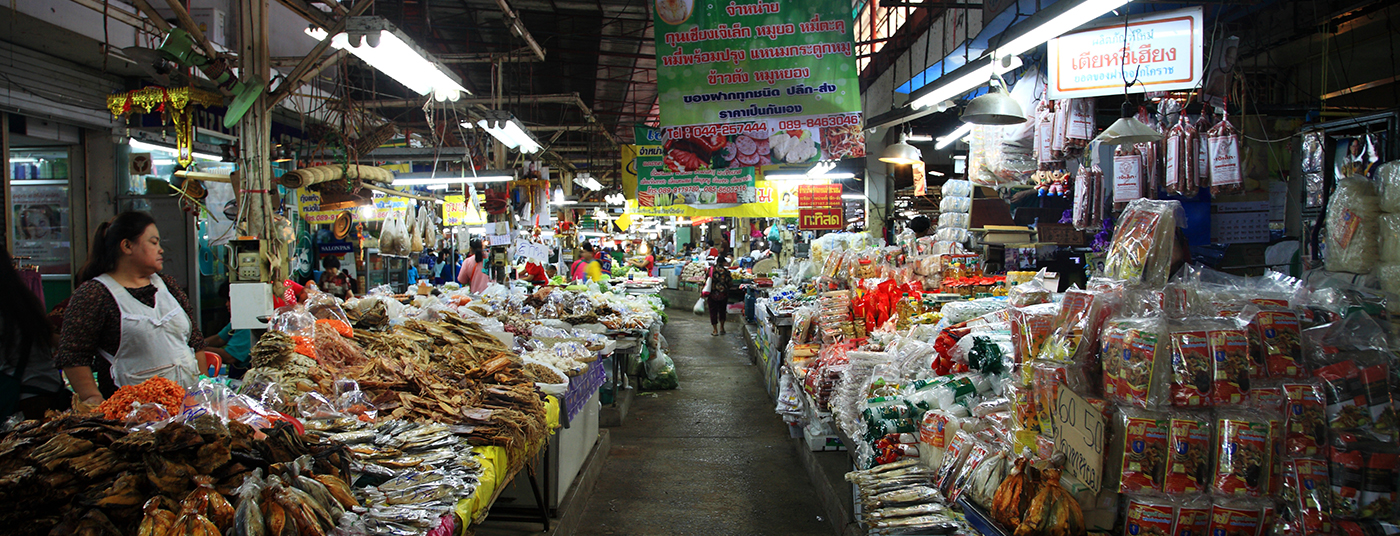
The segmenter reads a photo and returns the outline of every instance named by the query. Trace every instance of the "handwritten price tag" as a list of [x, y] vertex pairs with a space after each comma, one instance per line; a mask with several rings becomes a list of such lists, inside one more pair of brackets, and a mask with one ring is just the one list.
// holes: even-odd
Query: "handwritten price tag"
[[1078, 478], [1096, 494], [1100, 491], [1103, 466], [1104, 419], [1100, 411], [1070, 389], [1061, 387], [1058, 392], [1053, 410], [1054, 428], [1054, 452], [1066, 455], [1065, 469], [1067, 473]]

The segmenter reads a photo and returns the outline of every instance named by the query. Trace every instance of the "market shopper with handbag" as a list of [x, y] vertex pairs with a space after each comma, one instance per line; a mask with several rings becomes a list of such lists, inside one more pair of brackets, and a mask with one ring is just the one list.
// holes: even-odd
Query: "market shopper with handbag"
[[159, 231], [153, 218], [144, 212], [125, 212], [98, 226], [93, 238], [90, 255], [79, 276], [84, 282], [75, 291], [65, 315], [55, 364], [62, 368], [74, 390], [85, 403], [98, 405], [104, 397], [93, 377], [92, 367], [99, 366], [97, 359], [100, 355], [111, 369], [116, 387], [138, 384], [158, 375], [186, 387], [192, 387], [204, 366], [202, 355], [205, 339], [191, 320], [194, 316], [187, 297], [172, 278], [160, 274], [164, 261]]
[[732, 285], [732, 277], [729, 271], [727, 258], [721, 256], [716, 259], [714, 266], [710, 268], [705, 291], [701, 294], [706, 300], [706, 306], [709, 310], [712, 327], [712, 337], [725, 334], [725, 322], [727, 314], [728, 293]]

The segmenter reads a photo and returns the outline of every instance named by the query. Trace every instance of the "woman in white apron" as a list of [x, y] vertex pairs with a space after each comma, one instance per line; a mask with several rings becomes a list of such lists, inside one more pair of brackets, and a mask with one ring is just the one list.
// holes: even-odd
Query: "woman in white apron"
[[187, 388], [192, 387], [204, 365], [195, 352], [203, 349], [203, 338], [192, 322], [191, 308], [185, 295], [170, 279], [159, 274], [164, 264], [159, 232], [152, 217], [142, 212], [126, 212], [99, 226], [94, 237], [88, 262], [79, 274], [80, 283], [66, 312], [56, 362], [63, 370], [74, 390], [87, 403], [99, 403], [106, 395], [93, 379], [93, 366], [109, 366], [115, 387], [138, 384], [155, 376], [165, 377]]

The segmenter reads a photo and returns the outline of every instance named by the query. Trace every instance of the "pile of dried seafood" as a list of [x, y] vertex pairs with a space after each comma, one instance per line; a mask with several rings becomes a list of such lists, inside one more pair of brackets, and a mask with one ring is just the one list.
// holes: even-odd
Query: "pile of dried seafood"
[[[234, 527], [235, 509], [229, 499], [255, 469], [283, 475], [289, 462], [310, 454], [304, 463], [325, 473], [316, 478], [348, 489], [342, 477], [348, 474], [348, 457], [342, 444], [305, 439], [285, 424], [265, 430], [267, 438], [254, 440], [255, 430], [235, 421], [224, 427], [215, 417], [203, 416], [188, 424], [170, 423], [159, 430], [130, 432], [99, 416], [68, 413], [43, 423], [28, 420], [0, 439], [0, 501], [8, 506], [0, 511], [0, 522], [14, 534], [222, 534]], [[290, 503], [314, 515], [327, 508], [319, 499], [309, 501], [289, 491]], [[331, 524], [317, 526], [321, 531], [305, 530], [301, 534], [327, 533], [335, 526], [327, 511]], [[173, 527], [164, 532], [138, 532], [146, 528]], [[242, 513], [250, 520], [253, 512]]]

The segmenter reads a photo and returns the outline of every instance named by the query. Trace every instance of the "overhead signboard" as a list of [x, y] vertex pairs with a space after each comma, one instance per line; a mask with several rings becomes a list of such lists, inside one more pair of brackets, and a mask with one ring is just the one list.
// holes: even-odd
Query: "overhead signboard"
[[838, 230], [844, 227], [843, 223], [843, 209], [839, 208], [823, 208], [819, 209], [800, 209], [799, 229], [804, 230]]
[[1124, 94], [1126, 82], [1133, 82], [1127, 91], [1133, 93], [1191, 89], [1200, 85], [1203, 70], [1203, 7], [1184, 9], [1129, 18], [1126, 25], [1120, 21], [1066, 34], [1048, 42], [1048, 86], [1050, 99], [1080, 98]]
[[749, 0], [697, 2], [690, 0], [653, 0], [661, 125], [665, 127], [743, 122], [766, 119], [796, 119], [838, 114], [860, 114], [861, 104], [850, 1], [842, 0]]
[[841, 194], [841, 184], [799, 184], [798, 189], [798, 203], [801, 209], [814, 209], [837, 208], [842, 207]]
[[312, 189], [302, 188], [296, 190], [299, 213], [308, 224], [317, 225], [330, 225], [340, 213], [346, 211], [352, 211], [356, 222], [384, 221], [390, 214], [407, 212], [409, 206], [416, 206], [416, 202], [412, 198], [391, 196], [378, 191], [372, 192], [373, 209], [369, 205], [352, 209], [330, 210], [320, 210], [321, 198], [320, 193]]

